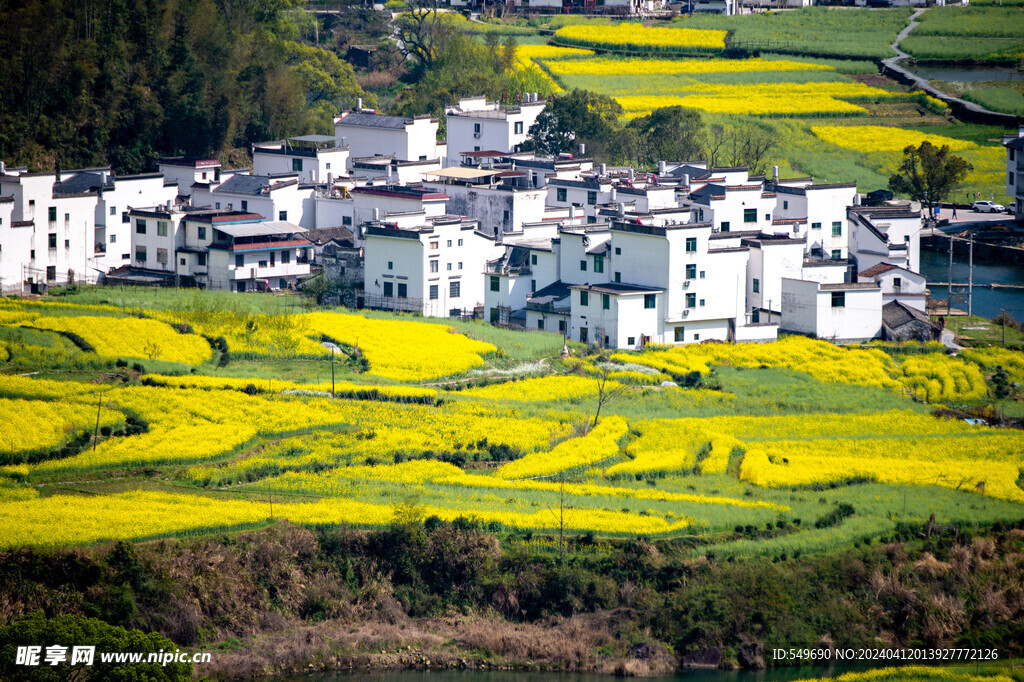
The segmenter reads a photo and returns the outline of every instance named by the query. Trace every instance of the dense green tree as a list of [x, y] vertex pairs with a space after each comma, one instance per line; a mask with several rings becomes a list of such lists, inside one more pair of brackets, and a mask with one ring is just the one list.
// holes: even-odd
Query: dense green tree
[[930, 210], [953, 192], [966, 178], [973, 166], [961, 157], [952, 154], [948, 146], [936, 147], [926, 140], [918, 147], [911, 145], [903, 149], [903, 158], [896, 173], [890, 177], [889, 188], [894, 192], [906, 195], [920, 202]]
[[703, 158], [703, 143], [704, 123], [700, 113], [696, 110], [675, 106], [655, 110], [649, 115], [633, 119], [626, 127], [635, 133], [635, 138], [638, 142], [635, 156], [630, 155], [630, 161], [641, 166], [651, 166], [662, 160], [690, 160]]
[[232, 155], [258, 140], [330, 129], [330, 114], [363, 95], [351, 67], [331, 51], [301, 42], [318, 34], [314, 16], [298, 10], [302, 0], [106, 0], [100, 3], [71, 0], [22, 0], [0, 4], [0, 132], [0, 159], [39, 168], [110, 164], [120, 173], [150, 169], [161, 154]]
[[550, 102], [530, 130], [534, 140], [528, 145], [540, 153], [556, 154], [574, 151], [579, 143], [587, 143], [591, 154], [601, 157], [616, 158], [621, 154], [621, 142], [617, 139], [622, 130], [617, 120], [623, 113], [621, 106], [613, 99], [605, 95], [577, 89]]

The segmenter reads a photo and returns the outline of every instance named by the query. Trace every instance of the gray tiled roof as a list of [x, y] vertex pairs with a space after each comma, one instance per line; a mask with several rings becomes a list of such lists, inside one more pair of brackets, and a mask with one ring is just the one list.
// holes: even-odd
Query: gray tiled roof
[[59, 195], [82, 194], [95, 191], [101, 187], [108, 189], [113, 188], [113, 183], [105, 183], [102, 176], [94, 173], [78, 173], [60, 182], [53, 185], [53, 195]]
[[404, 129], [407, 123], [411, 122], [411, 119], [401, 116], [384, 115], [371, 113], [355, 112], [347, 115], [338, 122], [337, 125], [344, 125], [379, 128], [396, 129]]

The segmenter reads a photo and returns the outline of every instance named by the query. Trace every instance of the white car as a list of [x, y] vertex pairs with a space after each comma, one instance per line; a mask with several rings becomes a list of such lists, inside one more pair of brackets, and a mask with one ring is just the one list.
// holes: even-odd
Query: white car
[[990, 201], [984, 200], [982, 201], [977, 201], [972, 204], [972, 211], [979, 212], [1001, 213], [1005, 211], [1005, 207], [1003, 205]]

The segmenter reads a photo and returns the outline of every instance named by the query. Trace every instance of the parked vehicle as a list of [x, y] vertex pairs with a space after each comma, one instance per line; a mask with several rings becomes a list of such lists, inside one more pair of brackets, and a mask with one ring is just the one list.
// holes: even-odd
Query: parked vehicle
[[883, 204], [888, 201], [893, 199], [894, 195], [890, 190], [880, 189], [867, 193], [863, 202], [863, 206], [878, 206]]
[[977, 212], [1001, 213], [1005, 211], [1005, 207], [1003, 205], [987, 200], [980, 201], [977, 201], [972, 204], [972, 209]]

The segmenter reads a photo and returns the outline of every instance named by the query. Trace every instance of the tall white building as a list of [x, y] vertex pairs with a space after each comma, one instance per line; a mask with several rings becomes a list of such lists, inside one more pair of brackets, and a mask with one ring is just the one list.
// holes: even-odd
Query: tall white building
[[1013, 198], [1015, 219], [1019, 221], [1024, 221], [1024, 124], [1018, 128], [1017, 136], [1006, 136], [1003, 143], [1007, 150], [1007, 168], [1006, 191], [1009, 196]]
[[369, 111], [343, 111], [334, 118], [335, 135], [339, 147], [348, 147], [350, 154], [349, 160], [350, 166], [354, 159], [378, 156], [392, 156], [399, 160], [414, 161], [426, 161], [443, 157], [443, 144], [440, 150], [436, 140], [439, 123], [438, 119], [427, 116], [408, 117], [384, 115]]
[[305, 135], [274, 142], [256, 144], [252, 146], [253, 166], [253, 174], [257, 176], [269, 176], [290, 173], [294, 173], [301, 183], [324, 183], [346, 174], [349, 154], [348, 148], [336, 146], [336, 137], [327, 135]]
[[545, 101], [537, 99], [536, 94], [528, 94], [526, 103], [505, 107], [496, 102], [488, 102], [484, 96], [460, 98], [457, 105], [446, 110], [447, 165], [454, 166], [462, 164], [466, 153], [486, 151], [496, 155], [517, 152], [520, 146], [529, 139], [529, 131], [546, 105]]

